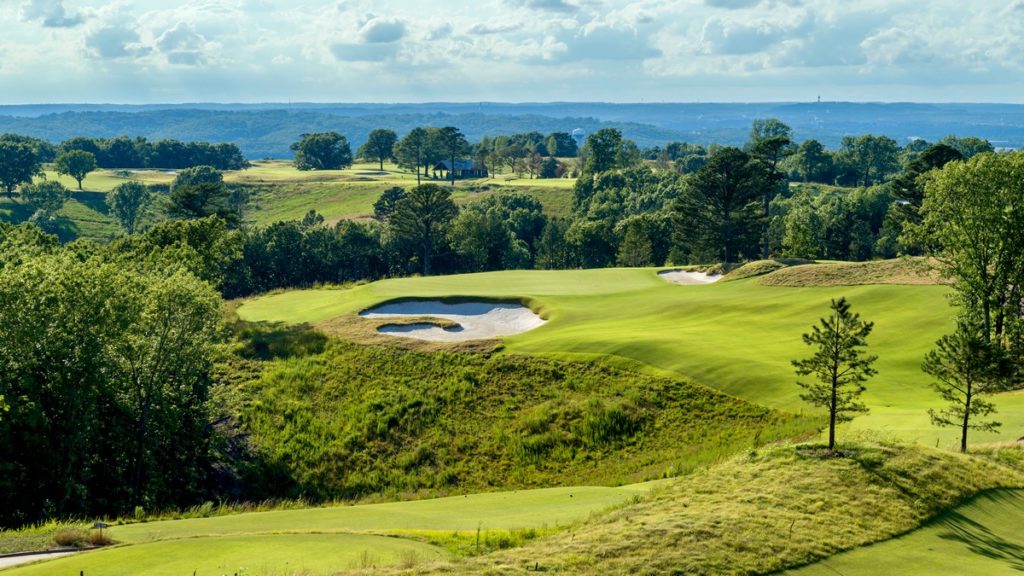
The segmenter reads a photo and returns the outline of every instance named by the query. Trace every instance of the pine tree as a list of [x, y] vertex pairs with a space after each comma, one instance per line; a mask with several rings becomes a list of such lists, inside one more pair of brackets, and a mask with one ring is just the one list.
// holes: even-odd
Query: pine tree
[[812, 326], [812, 332], [803, 335], [803, 341], [810, 346], [817, 346], [817, 350], [811, 358], [791, 361], [799, 376], [816, 376], [817, 382], [797, 382], [806, 392], [800, 397], [812, 405], [826, 408], [829, 412], [829, 451], [835, 450], [835, 424], [852, 420], [854, 413], [868, 412], [867, 407], [857, 399], [865, 389], [864, 383], [877, 372], [870, 366], [878, 357], [863, 355], [867, 337], [873, 329], [873, 323], [861, 321], [859, 314], [851, 312], [849, 303], [844, 297], [831, 302], [831, 316], [820, 319], [820, 326]]
[[941, 410], [928, 410], [932, 423], [938, 426], [956, 426], [961, 428], [960, 452], [967, 452], [967, 439], [969, 430], [993, 431], [1001, 425], [994, 421], [978, 422], [975, 417], [983, 418], [996, 412], [995, 406], [981, 397], [1002, 390], [1007, 372], [1006, 355], [1000, 347], [987, 343], [979, 331], [962, 323], [954, 334], [943, 336], [926, 356], [921, 369], [936, 380], [932, 386], [949, 405]]

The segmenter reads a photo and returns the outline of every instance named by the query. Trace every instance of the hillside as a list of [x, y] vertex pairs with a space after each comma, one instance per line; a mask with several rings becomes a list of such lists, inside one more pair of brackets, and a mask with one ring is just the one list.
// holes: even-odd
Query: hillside
[[920, 137], [933, 142], [950, 134], [978, 136], [992, 141], [996, 146], [1018, 148], [1024, 145], [1021, 135], [1024, 122], [1024, 105], [824, 102], [816, 103], [638, 103], [621, 104], [589, 102], [519, 103], [466, 103], [378, 104], [335, 104], [291, 103], [240, 104], [66, 105], [0, 106], [0, 132], [16, 132], [57, 142], [78, 135], [109, 136], [124, 135], [187, 140], [227, 141], [238, 145], [250, 159], [291, 157], [287, 147], [299, 134], [319, 130], [339, 130], [355, 145], [361, 144], [371, 129], [388, 126], [401, 134], [415, 126], [457, 125], [471, 139], [534, 130], [544, 132], [582, 130], [588, 134], [605, 127], [617, 128], [641, 146], [661, 146], [673, 140], [699, 144], [741, 145], [746, 141], [753, 118], [777, 118], [793, 127], [797, 141], [813, 138], [835, 149], [844, 134], [885, 134], [902, 144]]

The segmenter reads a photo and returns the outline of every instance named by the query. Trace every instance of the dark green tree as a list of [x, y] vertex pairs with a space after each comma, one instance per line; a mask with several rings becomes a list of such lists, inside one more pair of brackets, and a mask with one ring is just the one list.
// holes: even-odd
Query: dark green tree
[[374, 213], [374, 218], [382, 222], [386, 222], [394, 211], [397, 204], [406, 194], [405, 190], [400, 187], [392, 187], [385, 190], [373, 205]]
[[761, 166], [762, 206], [762, 258], [766, 259], [770, 257], [769, 221], [771, 202], [786, 188], [786, 175], [779, 169], [780, 163], [795, 152], [791, 137], [792, 129], [782, 121], [774, 119], [758, 119], [754, 121], [747, 148], [750, 155]]
[[804, 182], [812, 182], [831, 183], [834, 170], [832, 155], [818, 140], [808, 139], [801, 144], [792, 158], [797, 173]]
[[69, 191], [60, 182], [54, 181], [43, 181], [23, 187], [21, 194], [25, 201], [33, 206], [47, 218], [51, 217], [62, 209], [69, 196]]
[[676, 236], [688, 252], [719, 258], [723, 262], [735, 262], [742, 255], [756, 249], [751, 242], [752, 233], [756, 231], [758, 212], [757, 201], [761, 192], [760, 172], [747, 154], [736, 148], [723, 148], [711, 157], [708, 163], [694, 174], [687, 182], [682, 194], [674, 204]]
[[960, 452], [967, 452], [968, 430], [994, 431], [1001, 425], [994, 421], [979, 422], [977, 418], [985, 418], [997, 410], [985, 397], [1004, 390], [1007, 371], [1006, 357], [1001, 348], [986, 342], [978, 330], [961, 323], [953, 334], [943, 336], [926, 356], [921, 369], [934, 379], [933, 387], [948, 405], [945, 409], [928, 411], [933, 425], [959, 427], [961, 431]]
[[189, 186], [201, 184], [210, 184], [220, 186], [224, 184], [223, 175], [219, 170], [212, 166], [206, 165], [200, 165], [179, 170], [176, 175], [171, 187], [172, 189], [181, 186]]
[[624, 165], [626, 142], [618, 129], [610, 128], [604, 128], [588, 136], [581, 152], [581, 156], [584, 160], [583, 171], [588, 174], [595, 175]]
[[31, 147], [25, 143], [0, 139], [0, 184], [8, 197], [12, 199], [15, 189], [22, 184], [30, 183], [34, 177], [42, 173], [42, 168], [40, 160]]
[[468, 143], [465, 137], [457, 127], [443, 127], [434, 135], [434, 139], [439, 150], [452, 168], [449, 172], [451, 184], [454, 187], [456, 172], [454, 169], [456, 162], [465, 156], [468, 150]]
[[394, 147], [397, 141], [397, 135], [393, 130], [387, 129], [376, 129], [371, 131], [366, 142], [358, 149], [358, 156], [365, 160], [378, 161], [380, 170], [383, 171], [383, 164], [385, 160], [391, 160], [394, 156]]
[[152, 193], [144, 184], [134, 181], [130, 181], [118, 185], [107, 194], [106, 202], [110, 211], [118, 220], [128, 234], [134, 234], [138, 228], [138, 226], [152, 202]]
[[217, 216], [233, 227], [238, 225], [241, 221], [241, 214], [239, 209], [230, 202], [230, 193], [223, 184], [202, 183], [174, 187], [169, 196], [168, 215], [173, 218], [184, 219], [198, 219], [210, 216]]
[[415, 170], [417, 178], [417, 185], [421, 184], [421, 179], [420, 168], [425, 165], [427, 156], [427, 149], [429, 145], [429, 134], [427, 130], [423, 128], [418, 127], [411, 130], [397, 142], [393, 150], [399, 166]]
[[336, 132], [325, 132], [321, 133], [304, 134], [298, 142], [292, 144], [291, 150], [295, 152], [295, 158], [294, 163], [297, 169], [305, 171], [310, 170], [339, 170], [350, 167], [353, 161], [351, 149], [346, 137]]
[[432, 270], [432, 260], [438, 247], [446, 237], [452, 222], [458, 214], [458, 208], [452, 200], [450, 192], [435, 184], [428, 183], [415, 187], [397, 202], [389, 220], [389, 226], [396, 237], [411, 246], [418, 254], [423, 275], [430, 275]]
[[817, 349], [810, 358], [791, 361], [799, 376], [815, 376], [815, 381], [808, 382], [798, 381], [798, 385], [806, 391], [800, 397], [805, 401], [815, 406], [825, 408], [829, 413], [829, 431], [828, 450], [834, 452], [836, 423], [851, 421], [853, 414], [869, 411], [858, 398], [865, 389], [864, 383], [877, 372], [871, 366], [878, 357], [864, 355], [864, 349], [867, 345], [866, 339], [873, 329], [873, 323], [862, 321], [858, 313], [852, 313], [845, 297], [831, 302], [831, 315], [820, 320], [820, 326], [812, 326], [812, 332], [803, 334], [804, 343]]
[[90, 152], [79, 150], [73, 150], [59, 154], [54, 161], [54, 167], [59, 174], [70, 176], [76, 180], [78, 185], [78, 189], [82, 191], [82, 182], [89, 173], [97, 169], [97, 163], [96, 156]]

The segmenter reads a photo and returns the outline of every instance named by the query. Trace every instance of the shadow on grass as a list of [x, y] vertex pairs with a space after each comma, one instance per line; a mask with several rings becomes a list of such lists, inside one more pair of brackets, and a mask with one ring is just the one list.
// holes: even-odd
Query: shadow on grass
[[[1004, 562], [1013, 569], [1024, 572], [1024, 545], [1005, 539], [985, 524], [971, 519], [957, 512], [951, 512], [939, 519], [938, 524], [947, 530], [938, 535], [943, 540], [962, 543], [973, 553], [995, 560]], [[1012, 497], [1008, 492], [998, 491], [979, 495], [976, 501], [988, 501], [1006, 511], [1013, 510], [1016, 515], [1024, 515], [1024, 507], [1020, 498]]]
[[74, 199], [88, 208], [98, 213], [105, 215], [109, 215], [109, 209], [106, 202], [106, 194], [101, 192], [79, 191], [73, 191], [72, 196]]
[[254, 323], [239, 321], [235, 326], [236, 336], [240, 346], [238, 353], [243, 357], [248, 359], [269, 360], [307, 356], [323, 353], [328, 338], [322, 333], [306, 325], [289, 326], [282, 324]]

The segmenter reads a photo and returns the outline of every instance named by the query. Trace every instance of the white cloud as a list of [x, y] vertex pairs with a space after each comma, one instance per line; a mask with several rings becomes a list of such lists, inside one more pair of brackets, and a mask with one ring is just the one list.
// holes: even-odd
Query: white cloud
[[40, 21], [44, 27], [59, 28], [68, 28], [77, 26], [85, 20], [85, 16], [81, 13], [72, 14], [67, 11], [62, 0], [29, 0], [22, 5], [21, 12], [21, 17], [25, 22]]
[[140, 44], [140, 36], [135, 29], [123, 26], [112, 25], [99, 28], [89, 33], [85, 40], [85, 45], [90, 55], [100, 59], [118, 59], [138, 56], [149, 51]]
[[396, 42], [404, 37], [406, 30], [404, 22], [393, 18], [387, 18], [375, 17], [366, 22], [361, 28], [358, 33], [360, 40], [364, 43], [387, 43]]

